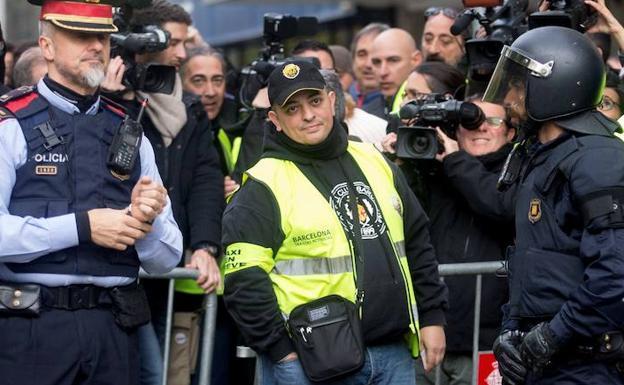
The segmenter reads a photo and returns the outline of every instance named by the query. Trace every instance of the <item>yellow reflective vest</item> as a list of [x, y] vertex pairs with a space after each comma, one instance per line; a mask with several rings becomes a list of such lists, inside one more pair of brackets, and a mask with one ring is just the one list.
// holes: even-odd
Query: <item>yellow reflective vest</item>
[[[344, 229], [327, 198], [321, 194], [293, 162], [274, 158], [263, 158], [246, 173], [246, 177], [255, 179], [268, 187], [274, 196], [279, 208], [281, 229], [285, 237], [275, 256], [272, 249], [249, 243], [236, 243], [228, 245], [222, 266], [226, 275], [250, 267], [261, 267], [270, 277], [280, 310], [287, 317], [294, 307], [328, 295], [337, 294], [355, 303], [357, 292], [354, 248], [347, 237]], [[392, 170], [383, 157], [371, 144], [349, 142], [348, 150], [366, 177], [379, 205], [388, 230], [384, 233], [390, 237], [396, 261], [402, 275], [405, 293], [410, 302], [405, 304], [410, 318], [409, 328], [415, 337], [418, 330], [418, 318], [414, 293], [405, 249], [401, 199], [395, 188]], [[417, 356], [418, 340], [413, 338], [412, 353]]]

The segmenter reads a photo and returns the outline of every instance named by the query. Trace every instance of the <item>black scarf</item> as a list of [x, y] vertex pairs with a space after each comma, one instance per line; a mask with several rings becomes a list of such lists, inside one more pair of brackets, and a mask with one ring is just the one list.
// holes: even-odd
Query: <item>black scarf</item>
[[82, 95], [57, 82], [53, 80], [46, 74], [43, 79], [43, 81], [50, 90], [56, 94], [69, 102], [74, 105], [79, 109], [82, 114], [89, 110], [98, 99], [99, 97], [99, 89], [94, 94], [90, 95]]
[[[274, 129], [269, 131], [265, 140], [265, 149], [274, 157], [276, 152], [280, 154], [279, 158], [285, 158], [291, 160], [322, 160], [333, 159], [338, 157], [345, 153], [348, 145], [348, 135], [346, 129], [341, 125], [335, 122], [327, 138], [320, 143], [313, 145], [305, 145], [294, 141], [282, 132], [276, 132]], [[277, 148], [280, 148], [287, 151], [281, 151]], [[285, 152], [289, 153], [289, 157]]]

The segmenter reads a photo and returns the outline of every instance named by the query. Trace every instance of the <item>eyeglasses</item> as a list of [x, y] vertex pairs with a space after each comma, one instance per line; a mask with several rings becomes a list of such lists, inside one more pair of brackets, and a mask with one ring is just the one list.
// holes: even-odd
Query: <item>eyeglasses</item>
[[492, 127], [496, 128], [501, 126], [504, 122], [505, 124], [505, 119], [500, 117], [486, 117], [485, 119], [485, 123], [491, 127]]
[[426, 21], [432, 16], [433, 16], [437, 15], [441, 13], [445, 16], [449, 18], [454, 19], [457, 17], [459, 12], [456, 9], [448, 7], [437, 7], [433, 6], [435, 7], [430, 7], [425, 10], [424, 15], [425, 21]]
[[608, 96], [604, 96], [602, 101], [599, 107], [599, 110], [604, 111], [609, 111], [616, 107], [619, 107], [617, 103], [614, 101]]

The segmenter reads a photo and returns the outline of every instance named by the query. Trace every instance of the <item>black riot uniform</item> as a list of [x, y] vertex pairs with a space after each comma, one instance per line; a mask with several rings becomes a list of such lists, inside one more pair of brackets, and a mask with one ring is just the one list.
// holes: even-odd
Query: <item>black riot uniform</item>
[[524, 139], [511, 155], [501, 180], [504, 184], [517, 184], [516, 217], [516, 242], [508, 257], [510, 300], [506, 307], [502, 333], [494, 346], [500, 370], [508, 384], [623, 384], [624, 344], [622, 334], [624, 318], [624, 144], [612, 135], [618, 125], [594, 110], [601, 100], [604, 71], [601, 59], [589, 40], [577, 31], [559, 27], [544, 27], [527, 32], [504, 49], [484, 99], [493, 102], [503, 102], [524, 120]]

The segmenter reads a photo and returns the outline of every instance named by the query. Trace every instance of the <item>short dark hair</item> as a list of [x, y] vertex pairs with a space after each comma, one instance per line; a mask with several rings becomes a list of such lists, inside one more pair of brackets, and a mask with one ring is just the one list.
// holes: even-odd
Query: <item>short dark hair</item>
[[149, 25], [156, 25], [161, 26], [168, 22], [173, 22], [182, 23], [188, 25], [192, 25], [192, 19], [189, 13], [184, 8], [177, 4], [173, 4], [166, 0], [154, 0], [150, 6], [143, 8], [134, 10], [130, 24], [133, 27]]
[[224, 55], [218, 50], [212, 47], [208, 46], [199, 46], [186, 50], [187, 57], [182, 63], [180, 69], [180, 73], [183, 77], [186, 69], [186, 66], [192, 58], [200, 56], [213, 57], [218, 60], [221, 64], [224, 75], [226, 74], [227, 70], [227, 64]]
[[297, 56], [301, 54], [306, 51], [323, 51], [329, 54], [332, 60], [332, 62], [335, 66], [335, 59], [333, 54], [331, 50], [328, 45], [320, 41], [311, 39], [304, 39], [299, 42], [293, 49], [291, 52], [291, 56]]
[[370, 34], [375, 34], [377, 35], [391, 28], [388, 24], [375, 22], [374, 23], [370, 23], [362, 28], [362, 29], [355, 34], [353, 38], [350, 46], [350, 50], [353, 57], [355, 55], [355, 51], [358, 41], [363, 37]]
[[462, 87], [465, 86], [465, 76], [459, 69], [443, 62], [424, 62], [415, 68], [413, 72], [423, 75], [429, 87], [433, 93], [445, 94], [449, 93], [456, 96], [457, 91]]
[[16, 61], [14, 65], [12, 77], [13, 81], [13, 86], [16, 87], [27, 86], [35, 84], [38, 79], [32, 79], [32, 68], [38, 64], [47, 64], [40, 49], [37, 45], [37, 47], [32, 47], [24, 51]]

